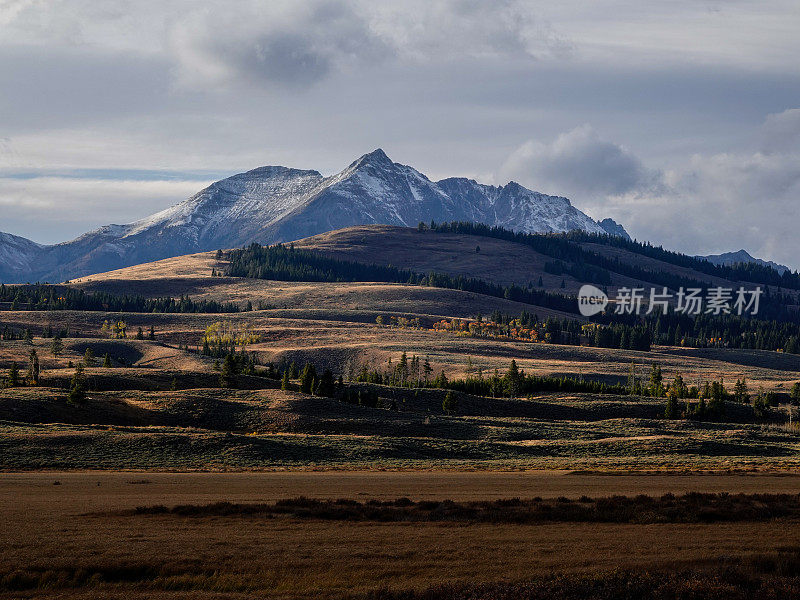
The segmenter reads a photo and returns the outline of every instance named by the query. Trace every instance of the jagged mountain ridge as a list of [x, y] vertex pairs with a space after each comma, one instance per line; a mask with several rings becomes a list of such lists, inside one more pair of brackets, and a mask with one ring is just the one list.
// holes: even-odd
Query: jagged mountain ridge
[[252, 242], [267, 243], [289, 241], [355, 225], [378, 224], [416, 226], [417, 222], [462, 220], [480, 222], [526, 232], [560, 232], [575, 229], [628, 237], [624, 229], [609, 218], [598, 223], [573, 206], [567, 198], [536, 193], [512, 181], [504, 186], [485, 185], [466, 178], [447, 178], [435, 183], [414, 168], [393, 162], [380, 148], [358, 159], [337, 175], [326, 177], [316, 171], [274, 166], [262, 167], [218, 181], [181, 203], [132, 224], [104, 226], [71, 241], [46, 247], [12, 235], [13, 244], [0, 237], [0, 258], [6, 254], [16, 256], [0, 274], [5, 282], [58, 281], [193, 252], [241, 246]]

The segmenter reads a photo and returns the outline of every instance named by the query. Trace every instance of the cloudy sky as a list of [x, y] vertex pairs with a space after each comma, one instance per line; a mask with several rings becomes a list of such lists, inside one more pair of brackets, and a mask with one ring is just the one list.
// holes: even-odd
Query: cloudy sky
[[131, 222], [186, 197], [217, 178], [263, 165], [276, 164], [335, 172], [370, 150], [381, 146], [395, 161], [413, 165], [433, 179], [460, 174], [498, 185], [512, 179], [539, 191], [565, 196], [594, 218], [613, 217], [635, 237], [694, 254], [740, 249], [800, 268], [800, 12], [797, 0], [647, 1], [405, 0], [401, 2], [305, 0], [235, 1], [123, 0], [0, 0], [0, 230], [48, 243], [66, 240], [102, 224]]

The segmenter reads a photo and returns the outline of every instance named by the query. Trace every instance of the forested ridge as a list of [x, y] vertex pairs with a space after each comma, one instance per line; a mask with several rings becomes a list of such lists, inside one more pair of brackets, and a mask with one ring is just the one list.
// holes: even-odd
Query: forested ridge
[[[753, 263], [741, 263], [730, 266], [719, 266], [702, 259], [667, 250], [662, 247], [609, 235], [593, 234], [577, 230], [568, 233], [536, 234], [517, 232], [500, 227], [470, 222], [458, 222], [440, 223], [431, 222], [430, 224], [420, 223], [419, 228], [441, 233], [455, 233], [487, 237], [524, 244], [541, 253], [561, 261], [571, 262], [574, 269], [591, 271], [593, 267], [672, 288], [682, 287], [701, 287], [706, 284], [702, 281], [665, 272], [642, 268], [609, 258], [582, 248], [579, 243], [594, 243], [620, 248], [670, 264], [691, 269], [709, 275], [732, 280], [779, 287], [787, 289], [800, 290], [800, 273], [787, 271], [782, 275], [770, 267]], [[605, 275], [592, 274], [603, 284]], [[590, 282], [595, 282], [585, 275], [577, 278]]]
[[226, 274], [230, 276], [289, 281], [366, 282], [382, 282], [426, 286], [467, 291], [545, 307], [566, 312], [577, 313], [577, 300], [572, 297], [514, 285], [504, 286], [475, 278], [435, 273], [422, 274], [392, 266], [369, 265], [361, 263], [330, 258], [319, 252], [295, 248], [291, 245], [261, 246], [254, 243], [245, 248], [230, 251], [227, 255], [229, 262]]
[[189, 296], [149, 298], [139, 295], [117, 295], [100, 291], [90, 292], [65, 286], [42, 284], [19, 285], [7, 286], [0, 283], [0, 302], [10, 303], [10, 310], [68, 310], [149, 313], [224, 313], [239, 312], [240, 308], [234, 303], [224, 303], [206, 300], [194, 301]]

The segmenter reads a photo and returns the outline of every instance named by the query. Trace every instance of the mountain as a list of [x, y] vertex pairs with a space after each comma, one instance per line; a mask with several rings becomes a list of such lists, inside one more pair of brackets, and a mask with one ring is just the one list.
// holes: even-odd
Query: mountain
[[118, 268], [200, 251], [241, 246], [254, 242], [269, 243], [294, 240], [354, 225], [377, 224], [415, 226], [421, 221], [475, 221], [525, 232], [561, 232], [575, 229], [627, 237], [625, 230], [610, 218], [598, 223], [571, 205], [569, 199], [533, 192], [513, 181], [504, 186], [488, 186], [467, 178], [450, 178], [434, 182], [415, 169], [393, 162], [380, 148], [358, 159], [338, 174], [326, 178], [317, 171], [274, 166], [262, 167], [216, 182], [185, 201], [132, 224], [104, 226], [68, 242], [45, 247], [8, 234], [0, 240], [0, 256], [14, 256], [0, 275], [5, 282], [36, 281], [60, 281]]
[[0, 281], [6, 281], [14, 278], [18, 273], [22, 273], [33, 270], [32, 260], [41, 252], [44, 247], [25, 238], [6, 233], [0, 232]]
[[629, 235], [622, 225], [610, 218], [606, 218], [598, 222], [599, 226], [608, 234], [614, 236], [621, 237], [629, 241], [632, 241]]
[[774, 262], [753, 257], [742, 248], [738, 251], [734, 252], [729, 252], [713, 255], [697, 256], [697, 258], [705, 259], [714, 264], [719, 265], [727, 266], [739, 263], [753, 263], [773, 268], [781, 275], [790, 268]]

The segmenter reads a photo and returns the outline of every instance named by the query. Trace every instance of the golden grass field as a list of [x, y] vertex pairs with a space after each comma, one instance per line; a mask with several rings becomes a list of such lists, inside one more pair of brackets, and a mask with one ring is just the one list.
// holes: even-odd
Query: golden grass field
[[254, 474], [194, 474], [56, 472], [7, 474], [0, 478], [0, 508], [5, 520], [0, 532], [0, 570], [3, 576], [13, 572], [57, 576], [82, 571], [82, 585], [53, 584], [53, 589], [0, 592], [0, 597], [119, 598], [289, 598], [358, 596], [380, 588], [399, 590], [423, 589], [440, 584], [517, 581], [560, 573], [600, 573], [617, 569], [655, 570], [710, 563], [719, 557], [745, 557], [798, 546], [797, 524], [782, 522], [647, 525], [596, 523], [558, 523], [534, 525], [367, 523], [256, 519], [241, 517], [182, 518], [170, 515], [132, 516], [112, 513], [142, 505], [207, 503], [212, 501], [259, 502], [302, 496], [327, 498], [388, 499], [404, 496], [416, 498], [487, 499], [503, 497], [542, 497], [703, 491], [800, 492], [800, 477], [759, 475], [719, 476], [598, 476], [566, 473], [294, 472]]
[[[24, 372], [31, 348], [41, 357], [40, 385], [0, 390], [0, 598], [370, 598], [374, 600], [474, 598], [590, 598], [643, 597], [660, 582], [668, 582], [657, 598], [780, 598], [800, 595], [799, 524], [790, 518], [725, 522], [552, 522], [532, 524], [469, 522], [361, 522], [234, 515], [125, 514], [136, 507], [271, 502], [301, 496], [332, 499], [492, 501], [503, 498], [568, 498], [707, 493], [800, 494], [800, 430], [786, 426], [784, 409], [774, 406], [764, 420], [755, 420], [750, 405], [728, 403], [724, 422], [663, 419], [665, 399], [606, 394], [549, 392], [514, 399], [461, 395], [456, 415], [443, 413], [444, 391], [348, 383], [355, 390], [379, 396], [377, 409], [302, 393], [263, 376], [239, 375], [234, 389], [221, 389], [215, 359], [194, 353], [207, 326], [222, 320], [260, 336], [247, 350], [276, 365], [311, 363], [343, 375], [398, 362], [403, 352], [429, 359], [434, 371], [453, 379], [481, 370], [504, 372], [513, 358], [526, 373], [624, 382], [632, 365], [645, 380], [652, 364], [660, 364], [666, 382], [679, 373], [690, 386], [722, 378], [729, 390], [737, 378], [746, 378], [751, 389], [786, 393], [800, 378], [800, 357], [777, 352], [656, 346], [647, 352], [464, 337], [428, 329], [438, 319], [527, 310], [543, 318], [560, 315], [553, 311], [465, 292], [394, 284], [278, 282], [209, 276], [223, 265], [210, 252], [85, 277], [71, 284], [87, 290], [260, 303], [266, 309], [232, 314], [125, 314], [67, 311], [1, 311], [0, 326], [34, 331], [34, 342], [0, 340], [0, 374], [16, 361]], [[436, 234], [417, 238], [414, 230], [357, 229], [314, 237], [297, 244], [343, 258], [382, 261], [422, 271], [433, 270], [525, 284], [540, 274], [545, 258], [501, 241]], [[113, 367], [88, 366], [89, 397], [80, 406], [66, 402], [69, 381], [88, 347], [98, 358], [109, 354]], [[69, 328], [62, 355], [54, 358], [41, 330]], [[422, 329], [379, 326], [375, 317], [420, 317]], [[103, 321], [126, 321], [129, 338], [113, 340], [101, 332]], [[131, 339], [138, 327], [155, 330], [155, 341]], [[548, 589], [533, 593], [514, 586], [544, 581]], [[545, 288], [558, 290], [561, 278], [544, 274]], [[388, 233], [378, 253], [373, 255], [374, 238]], [[514, 262], [520, 268], [497, 271], [496, 265]], [[575, 291], [579, 282], [566, 278], [566, 292]], [[418, 241], [426, 252], [404, 252]]]

